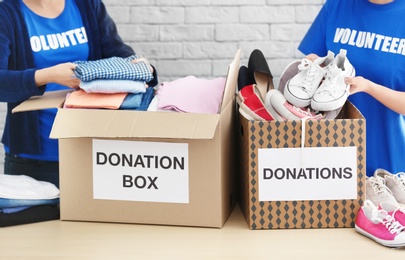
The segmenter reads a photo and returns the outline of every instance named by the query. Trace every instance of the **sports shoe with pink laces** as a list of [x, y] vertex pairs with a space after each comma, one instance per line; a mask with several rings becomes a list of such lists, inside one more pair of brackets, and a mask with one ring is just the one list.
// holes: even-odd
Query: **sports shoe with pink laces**
[[317, 114], [309, 108], [301, 108], [294, 105], [287, 101], [284, 96], [279, 90], [273, 89], [268, 92], [265, 99], [265, 103], [266, 107], [273, 107], [275, 111], [279, 114], [286, 120], [298, 120], [302, 119], [317, 120], [323, 119], [323, 114]]
[[390, 215], [396, 219], [401, 225], [405, 226], [405, 209], [392, 204], [385, 202], [381, 202], [379, 208], [383, 210], [384, 210]]
[[363, 205], [360, 209], [357, 215], [355, 225], [355, 230], [359, 233], [367, 237], [384, 246], [389, 247], [405, 247], [405, 227], [398, 222], [394, 217], [388, 214], [385, 210], [379, 209], [370, 200], [366, 200]]

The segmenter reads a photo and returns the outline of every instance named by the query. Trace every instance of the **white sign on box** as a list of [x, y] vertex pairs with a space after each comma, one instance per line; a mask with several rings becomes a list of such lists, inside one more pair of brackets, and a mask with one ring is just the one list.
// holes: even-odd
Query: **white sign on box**
[[109, 140], [101, 140], [93, 139], [93, 191], [94, 199], [117, 200], [152, 202], [181, 203], [189, 203], [189, 199], [188, 144], [180, 143], [149, 142], [135, 141]]
[[356, 147], [311, 147], [307, 148], [288, 148], [258, 149], [258, 173], [259, 201], [293, 201], [316, 200], [334, 200], [357, 199], [357, 151]]

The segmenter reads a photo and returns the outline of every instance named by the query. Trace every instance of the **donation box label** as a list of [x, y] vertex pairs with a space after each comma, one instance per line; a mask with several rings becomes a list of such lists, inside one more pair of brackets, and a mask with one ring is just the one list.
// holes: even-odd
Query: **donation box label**
[[259, 201], [293, 201], [316, 200], [336, 200], [357, 199], [357, 147], [312, 147], [308, 148], [282, 148], [258, 149]]
[[178, 143], [150, 142], [113, 140], [103, 140], [93, 139], [92, 147], [93, 169], [93, 193], [94, 199], [117, 200], [151, 202], [178, 203], [189, 203], [189, 170], [188, 144]]

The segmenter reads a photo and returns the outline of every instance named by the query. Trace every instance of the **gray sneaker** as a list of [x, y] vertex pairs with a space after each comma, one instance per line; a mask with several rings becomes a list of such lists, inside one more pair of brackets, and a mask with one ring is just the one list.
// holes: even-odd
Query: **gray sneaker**
[[389, 188], [385, 185], [384, 180], [384, 179], [378, 176], [374, 176], [370, 177], [366, 177], [366, 199], [370, 200], [371, 201], [377, 206], [379, 206], [381, 202], [386, 202], [394, 205], [399, 206], [399, 204]]
[[404, 172], [396, 173], [398, 174], [393, 174], [383, 169], [377, 169], [374, 174], [374, 176], [377, 176], [383, 178], [385, 182], [385, 185], [391, 190], [393, 195], [400, 204], [405, 204], [405, 174]]

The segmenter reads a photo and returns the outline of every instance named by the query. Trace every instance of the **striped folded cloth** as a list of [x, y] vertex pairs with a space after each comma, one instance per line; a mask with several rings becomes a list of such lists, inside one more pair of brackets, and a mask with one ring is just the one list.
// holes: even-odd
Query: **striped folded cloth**
[[82, 81], [79, 86], [83, 90], [88, 93], [144, 93], [146, 90], [146, 83], [142, 81], [124, 80], [113, 80], [97, 79], [99, 80], [94, 80], [86, 82]]

